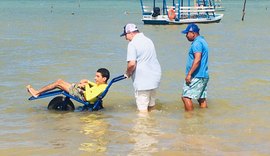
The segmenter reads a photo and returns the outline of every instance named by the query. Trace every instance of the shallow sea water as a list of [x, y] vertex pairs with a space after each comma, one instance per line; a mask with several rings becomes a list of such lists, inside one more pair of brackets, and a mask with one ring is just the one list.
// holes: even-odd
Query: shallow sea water
[[[201, 33], [207, 40], [210, 46], [210, 57], [209, 108], [205, 109], [199, 109], [196, 103], [194, 112], [190, 113], [185, 112], [180, 97], [184, 74], [186, 55], [190, 44], [180, 32], [187, 25], [174, 25], [162, 26], [142, 25], [139, 1], [112, 0], [108, 1], [76, 1], [70, 0], [50, 1], [28, 0], [24, 1], [14, 0], [2, 0], [0, 4], [1, 8], [0, 17], [0, 71], [1, 75], [0, 88], [0, 110], [1, 116], [0, 127], [0, 155], [7, 155], [135, 155], [262, 155], [270, 155], [269, 110], [270, 98], [269, 94], [270, 76], [269, 70], [270, 46], [269, 28], [270, 2], [265, 0], [247, 2], [245, 21], [241, 21], [243, 1], [237, 0], [224, 0], [223, 3], [226, 8], [222, 22], [214, 24], [200, 24]], [[131, 80], [124, 80], [114, 84], [104, 100], [105, 109], [97, 112], [55, 112], [46, 110], [50, 98], [33, 101], [28, 101], [29, 95], [24, 87], [29, 84], [39, 88], [59, 78], [72, 82], [85, 78], [93, 80], [96, 69], [102, 67], [109, 68], [113, 77], [123, 74], [126, 67], [126, 53], [127, 41], [119, 37], [124, 25], [129, 22], [135, 23], [144, 34], [152, 39], [155, 44], [163, 75], [158, 94], [157, 108], [147, 116], [140, 115], [136, 110]], [[77, 107], [81, 105], [74, 102]]]

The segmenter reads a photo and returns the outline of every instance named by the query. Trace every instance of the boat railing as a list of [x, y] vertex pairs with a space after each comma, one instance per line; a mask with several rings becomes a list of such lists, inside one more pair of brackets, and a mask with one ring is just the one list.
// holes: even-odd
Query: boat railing
[[166, 6], [167, 11], [169, 9], [175, 9], [177, 7], [173, 6]]
[[215, 11], [214, 7], [212, 6], [207, 7], [203, 6], [205, 7], [180, 7], [180, 10], [190, 10], [191, 12], [202, 11]]
[[189, 6], [191, 7], [185, 6], [180, 6], [180, 8], [185, 9], [214, 9], [214, 6], [193, 6], [195, 7]]
[[[209, 6], [211, 7], [180, 7], [180, 12], [215, 12], [215, 10], [213, 6]], [[178, 10], [178, 8], [174, 6], [167, 6], [166, 9], [168, 12], [170, 9], [174, 9], [176, 13]]]
[[152, 9], [154, 9], [148, 6], [142, 6], [143, 11], [143, 15], [150, 15], [154, 12], [153, 11]]
[[188, 12], [192, 13], [196, 13], [201, 12], [201, 13], [206, 12], [215, 12], [215, 10], [213, 9], [210, 9], [206, 10], [182, 10], [179, 12], [184, 13], [190, 13]]
[[181, 6], [179, 8], [177, 3], [176, 6], [166, 6], [166, 8], [167, 14], [171, 8], [172, 9], [175, 11], [175, 15], [179, 17], [178, 15], [182, 16], [180, 17], [187, 16], [185, 17], [189, 18], [193, 17], [194, 19], [195, 15], [197, 18], [205, 17], [209, 17], [209, 14], [213, 14], [211, 15], [215, 16], [215, 10], [214, 6], [193, 6], [195, 7]]
[[[214, 13], [215, 11], [215, 10], [214, 6], [199, 6], [191, 7], [183, 6], [181, 7], [180, 5], [180, 14], [191, 13], [191, 14], [195, 13], [193, 14], [200, 13]], [[143, 10], [143, 15], [151, 15], [153, 12], [152, 7], [146, 6], [142, 6]], [[166, 12], [167, 14], [170, 9], [174, 9], [175, 10], [175, 14], [178, 15], [178, 4], [174, 5], [176, 6], [166, 6]]]
[[150, 9], [153, 9], [148, 6], [143, 6], [144, 13], [145, 12], [151, 12], [152, 10]]

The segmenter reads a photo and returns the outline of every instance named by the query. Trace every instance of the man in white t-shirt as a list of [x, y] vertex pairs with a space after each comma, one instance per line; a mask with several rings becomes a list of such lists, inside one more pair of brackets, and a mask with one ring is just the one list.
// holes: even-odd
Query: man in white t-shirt
[[135, 89], [135, 95], [137, 107], [140, 112], [147, 112], [152, 109], [155, 105], [156, 95], [156, 91], [159, 86], [161, 77], [161, 68], [156, 55], [155, 47], [152, 41], [137, 29], [137, 26], [134, 24], [127, 24], [124, 28], [124, 32], [119, 36], [125, 36], [125, 39], [129, 41], [127, 52], [127, 62], [126, 77], [132, 77], [134, 89]]

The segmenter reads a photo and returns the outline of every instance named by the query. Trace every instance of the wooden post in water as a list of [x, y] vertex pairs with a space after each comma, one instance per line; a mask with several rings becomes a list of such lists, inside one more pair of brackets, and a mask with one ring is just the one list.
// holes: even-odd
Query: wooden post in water
[[244, 0], [243, 12], [242, 17], [242, 21], [244, 21], [245, 12], [246, 0]]

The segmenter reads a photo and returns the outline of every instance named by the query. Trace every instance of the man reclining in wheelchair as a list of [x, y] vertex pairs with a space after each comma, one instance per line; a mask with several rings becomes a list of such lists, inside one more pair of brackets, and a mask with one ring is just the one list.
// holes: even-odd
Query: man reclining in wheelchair
[[68, 93], [73, 96], [83, 101], [86, 101], [90, 103], [94, 103], [97, 99], [98, 96], [105, 90], [107, 86], [107, 82], [110, 77], [110, 73], [107, 69], [103, 68], [99, 68], [101, 69], [98, 69], [95, 75], [95, 83], [90, 81], [86, 79], [81, 80], [79, 83], [69, 83], [65, 81], [60, 79], [50, 84], [45, 86], [38, 90], [35, 90], [31, 85], [27, 85], [27, 90], [33, 97], [38, 98], [38, 96], [45, 92], [53, 90], [57, 88], [67, 92]]

